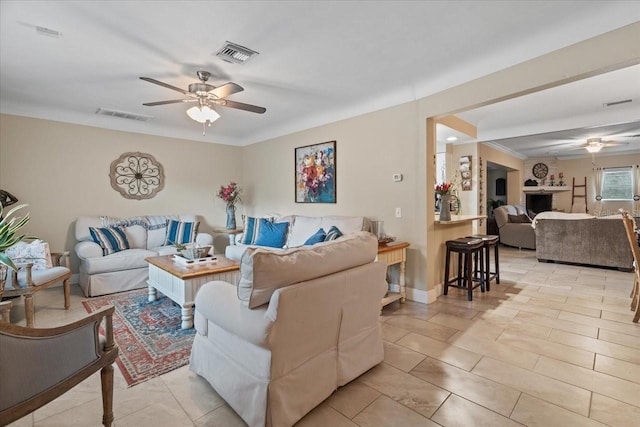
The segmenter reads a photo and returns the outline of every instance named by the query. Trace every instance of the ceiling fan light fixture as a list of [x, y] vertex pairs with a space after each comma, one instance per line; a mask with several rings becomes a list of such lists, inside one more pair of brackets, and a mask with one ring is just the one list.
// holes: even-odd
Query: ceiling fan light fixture
[[600, 151], [602, 147], [602, 144], [600, 143], [597, 143], [586, 146], [585, 149], [590, 153], [596, 153]]
[[217, 120], [220, 116], [215, 110], [206, 105], [202, 107], [196, 106], [189, 108], [186, 112], [191, 119], [200, 123], [204, 123], [208, 121], [211, 123]]

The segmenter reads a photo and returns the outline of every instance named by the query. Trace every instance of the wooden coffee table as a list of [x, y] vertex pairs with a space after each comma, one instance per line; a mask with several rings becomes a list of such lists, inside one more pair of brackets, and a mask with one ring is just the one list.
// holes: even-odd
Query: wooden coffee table
[[197, 292], [202, 285], [208, 282], [218, 280], [225, 281], [236, 285], [240, 275], [239, 271], [240, 267], [240, 262], [230, 260], [220, 255], [216, 255], [217, 261], [185, 266], [173, 260], [173, 255], [164, 255], [166, 256], [149, 257], [145, 259], [149, 264], [149, 277], [147, 281], [149, 292], [148, 299], [151, 303], [157, 299], [157, 290], [182, 307], [181, 329], [193, 328], [194, 302]]

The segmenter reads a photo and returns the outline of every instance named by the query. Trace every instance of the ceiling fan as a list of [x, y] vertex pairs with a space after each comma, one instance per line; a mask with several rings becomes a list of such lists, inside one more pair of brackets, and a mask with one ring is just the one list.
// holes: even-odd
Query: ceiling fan
[[197, 75], [200, 81], [199, 83], [193, 83], [188, 86], [188, 91], [148, 77], [140, 77], [140, 79], [177, 91], [187, 96], [188, 98], [163, 101], [144, 103], [145, 106], [154, 106], [185, 102], [186, 103], [195, 102], [199, 105], [187, 109], [187, 113], [191, 119], [203, 124], [203, 136], [204, 134], [204, 126], [208, 122], [209, 126], [221, 116], [212, 107], [217, 105], [261, 114], [266, 111], [266, 108], [225, 99], [230, 95], [245, 90], [240, 85], [230, 82], [217, 87], [207, 83], [211, 73], [204, 71], [197, 71]]
[[602, 148], [611, 147], [617, 146], [628, 145], [628, 142], [620, 142], [612, 140], [604, 140], [598, 137], [588, 138], [585, 143], [571, 148], [572, 150], [581, 149], [586, 149], [590, 153], [595, 153], [599, 152]]

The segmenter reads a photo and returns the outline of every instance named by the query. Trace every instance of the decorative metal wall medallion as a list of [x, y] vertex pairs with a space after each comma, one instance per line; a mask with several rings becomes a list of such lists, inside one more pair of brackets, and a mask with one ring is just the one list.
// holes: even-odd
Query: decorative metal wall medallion
[[138, 152], [128, 152], [123, 154], [117, 159], [112, 162], [110, 168], [110, 174], [111, 186], [125, 198], [140, 200], [153, 198], [164, 186], [164, 173], [162, 165], [150, 154]]

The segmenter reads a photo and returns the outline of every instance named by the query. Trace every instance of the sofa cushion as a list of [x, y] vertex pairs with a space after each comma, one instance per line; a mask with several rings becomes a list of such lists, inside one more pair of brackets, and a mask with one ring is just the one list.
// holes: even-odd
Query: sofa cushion
[[320, 228], [317, 232], [308, 239], [305, 242], [305, 246], [308, 245], [312, 245], [325, 241], [326, 233], [324, 229]]
[[120, 227], [90, 227], [89, 229], [91, 236], [95, 243], [99, 244], [102, 249], [104, 255], [108, 255], [131, 248], [124, 232]]
[[332, 226], [326, 234], [324, 240], [325, 241], [330, 241], [335, 240], [342, 236], [343, 236], [343, 234], [336, 226]]
[[278, 223], [274, 223], [262, 217], [259, 222], [259, 232], [255, 242], [256, 245], [278, 248], [282, 248], [284, 245], [286, 240], [288, 228], [288, 222]]
[[276, 289], [358, 266], [374, 261], [377, 255], [378, 242], [375, 236], [368, 232], [357, 232], [339, 240], [320, 243], [316, 245], [277, 251], [260, 248], [247, 248], [241, 260], [241, 277], [238, 286], [238, 298], [250, 307], [254, 308], [269, 302], [271, 296]]
[[83, 263], [85, 271], [89, 274], [94, 274], [142, 268], [148, 268], [148, 264], [144, 258], [157, 256], [157, 253], [146, 249], [129, 249], [97, 258], [87, 258]]
[[153, 248], [147, 249], [154, 252], [159, 256], [170, 255], [176, 254], [179, 252], [178, 251], [175, 246], [171, 245], [163, 246], [165, 245], [161, 246], [160, 246]]
[[173, 245], [177, 243], [183, 244], [194, 242], [199, 228], [199, 221], [191, 222], [185, 222], [174, 220], [169, 220], [167, 223], [164, 245]]
[[130, 248], [138, 248], [145, 249], [147, 240], [147, 230], [141, 225], [133, 225], [131, 226], [123, 227], [123, 230], [126, 236], [129, 243]]
[[508, 215], [518, 215], [519, 213], [516, 208], [512, 205], [504, 205], [498, 207], [494, 209], [494, 216], [496, 220], [497, 226], [500, 228], [509, 222], [508, 219]]

